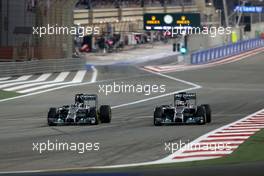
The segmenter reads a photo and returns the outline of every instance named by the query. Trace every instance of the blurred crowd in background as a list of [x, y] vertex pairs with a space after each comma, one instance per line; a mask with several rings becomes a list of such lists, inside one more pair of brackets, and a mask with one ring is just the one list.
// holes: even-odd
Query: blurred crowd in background
[[95, 8], [114, 8], [125, 7], [123, 8], [130, 7], [139, 7], [148, 6], [146, 7], [164, 6], [164, 5], [168, 6], [183, 5], [183, 4], [188, 5], [194, 4], [194, 1], [192, 0], [186, 0], [182, 1], [178, 0], [103, 0], [99, 1], [95, 0], [79, 0], [76, 5], [77, 8], [84, 8], [88, 9]]
[[[143, 44], [147, 44], [160, 41], [161, 42], [168, 43], [169, 37], [161, 32], [155, 32], [151, 34], [150, 32], [145, 32], [132, 32], [128, 34], [122, 34], [118, 33], [106, 32], [100, 35], [96, 36], [87, 36], [82, 39], [76, 40], [76, 46], [79, 46], [78, 49], [81, 52], [117, 52], [124, 49], [127, 46], [133, 46], [135, 47]], [[169, 6], [173, 6], [190, 5], [194, 4], [194, 0], [99, 0], [101, 1], [95, 0], [79, 0], [75, 6], [78, 9], [92, 9], [115, 8], [127, 8], [132, 7], [130, 8], [145, 7], [163, 7], [164, 5]]]

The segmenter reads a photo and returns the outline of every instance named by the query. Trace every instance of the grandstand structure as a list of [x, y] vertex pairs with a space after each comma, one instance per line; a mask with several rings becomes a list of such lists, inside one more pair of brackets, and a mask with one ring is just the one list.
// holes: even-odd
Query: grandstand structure
[[[144, 35], [145, 31], [143, 29], [143, 14], [146, 13], [181, 13], [179, 12], [192, 13], [197, 12], [202, 14], [203, 21], [209, 23], [219, 23], [218, 16], [213, 6], [208, 6], [205, 1], [197, 0], [134, 0], [112, 0], [108, 1], [104, 0], [100, 1], [90, 0], [80, 0], [76, 3], [73, 15], [74, 24], [84, 26], [95, 26], [100, 27], [100, 33], [106, 35], [118, 34], [121, 36], [122, 40], [126, 40], [125, 44], [131, 45], [135, 44], [134, 37], [133, 35]], [[92, 44], [94, 45], [96, 36], [94, 36]]]
[[139, 32], [143, 30], [143, 13], [162, 13], [167, 12], [171, 13], [184, 11], [187, 12], [197, 12], [198, 9], [194, 1], [187, 1], [182, 4], [179, 3], [179, 1], [173, 1], [169, 4], [170, 3], [161, 5], [160, 1], [150, 1], [143, 3], [139, 0], [130, 1], [120, 1], [120, 4], [114, 3], [114, 0], [111, 6], [108, 1], [105, 6], [99, 3], [92, 3], [88, 6], [82, 5], [83, 9], [77, 7], [74, 11], [74, 23], [82, 25], [95, 25], [100, 27], [103, 31], [107, 30], [106, 28], [110, 25], [116, 32], [120, 31], [121, 32]]
[[209, 24], [218, 22], [218, 16], [213, 5], [200, 0], [18, 0], [1, 0], [0, 6], [3, 10], [1, 15], [0, 24], [1, 42], [0, 51], [4, 49], [6, 53], [5, 58], [15, 58], [15, 60], [44, 59], [69, 58], [74, 51], [74, 36], [68, 35], [47, 35], [41, 37], [30, 35], [32, 26], [48, 26], [46, 24], [72, 27], [73, 25], [90, 26], [99, 26], [102, 33], [109, 32], [118, 33], [122, 36], [130, 35], [132, 33], [143, 33], [143, 14], [152, 12], [156, 13], [168, 12], [172, 13], [181, 12], [200, 12], [202, 17], [202, 22]]

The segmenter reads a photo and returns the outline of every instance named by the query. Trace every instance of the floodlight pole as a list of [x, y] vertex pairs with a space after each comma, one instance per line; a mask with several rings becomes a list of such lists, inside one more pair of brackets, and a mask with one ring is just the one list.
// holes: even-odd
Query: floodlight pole
[[225, 24], [227, 28], [229, 26], [229, 22], [227, 9], [227, 5], [226, 0], [222, 0], [223, 2], [224, 11], [225, 19]]
[[[240, 12], [239, 15], [236, 25], [236, 27], [240, 27], [239, 26], [243, 12]], [[246, 2], [247, 1], [243, 1], [242, 6], [243, 8], [245, 6]], [[238, 11], [239, 13], [239, 10]]]

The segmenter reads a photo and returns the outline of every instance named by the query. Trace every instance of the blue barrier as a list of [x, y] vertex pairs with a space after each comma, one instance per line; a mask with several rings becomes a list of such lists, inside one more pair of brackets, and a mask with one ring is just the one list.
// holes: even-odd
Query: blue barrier
[[258, 38], [256, 39], [252, 39], [244, 41], [241, 41], [234, 44], [230, 44], [223, 46], [209, 49], [192, 53], [191, 56], [191, 64], [203, 64], [219, 60], [248, 51], [254, 49], [262, 47], [264, 47], [264, 39]]

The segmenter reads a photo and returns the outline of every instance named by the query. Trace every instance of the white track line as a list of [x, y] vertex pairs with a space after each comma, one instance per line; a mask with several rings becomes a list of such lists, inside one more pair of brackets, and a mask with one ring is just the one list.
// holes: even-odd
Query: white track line
[[1, 81], [0, 84], [4, 84], [9, 83], [20, 81], [24, 81], [30, 78], [32, 75], [24, 75], [26, 76], [21, 76], [16, 79], [7, 81]]
[[[164, 77], [177, 81], [193, 86], [195, 86], [194, 87], [177, 91], [161, 95], [158, 96], [145, 99], [132, 102], [115, 106], [112, 107], [112, 109], [118, 108], [126, 106], [144, 102], [160, 98], [175, 94], [183, 91], [188, 91], [195, 90], [203, 87], [194, 83], [189, 82], [184, 80], [179, 79], [166, 75], [160, 73], [156, 73], [151, 71], [148, 71], [148, 72]], [[28, 93], [30, 94], [23, 95], [16, 97], [9, 98], [1, 100], [0, 101], [1, 102], [3, 102], [16, 99], [30, 96], [48, 92], [74, 86], [79, 86], [86, 85], [94, 83], [93, 81], [96, 81], [98, 72], [96, 68], [93, 66], [92, 65], [93, 74], [92, 78], [90, 82], [75, 84], [69, 85], [65, 85], [58, 87], [50, 89], [40, 91], [36, 92]], [[110, 80], [102, 80], [97, 82], [103, 82], [108, 81]], [[23, 85], [26, 86], [28, 85]]]
[[111, 108], [114, 109], [119, 108], [132, 105], [148, 101], [164, 97], [172, 95], [177, 93], [182, 92], [190, 91], [202, 88], [203, 87], [199, 85], [194, 83], [183, 80], [170, 76], [160, 73], [153, 72], [151, 71], [147, 71], [149, 72], [159, 76], [163, 77], [179, 82], [192, 86], [194, 87], [190, 88], [189, 88], [168, 93], [160, 95], [153, 97], [148, 98], [139, 100], [132, 102], [127, 103], [114, 106]]
[[[48, 74], [43, 74], [38, 77], [37, 79], [29, 81], [24, 81], [20, 82], [12, 83], [1, 85], [0, 84], [0, 88], [10, 87], [15, 85], [19, 85], [23, 84], [32, 83], [44, 81], [50, 77], [51, 75], [51, 73], [46, 73]], [[11, 91], [15, 90], [13, 86], [12, 88], [3, 89], [6, 91]]]
[[231, 136], [229, 137], [234, 136], [251, 136], [251, 135], [255, 133], [253, 132], [245, 132], [247, 133], [243, 132], [245, 133], [239, 132], [241, 133], [217, 133], [210, 136], [213, 137], [220, 137], [221, 136], [228, 137]]
[[189, 156], [196, 155], [209, 154], [207, 155], [214, 154], [229, 154], [233, 152], [233, 150], [222, 150], [216, 151], [218, 150], [214, 151], [216, 150], [208, 151], [202, 151], [202, 150], [198, 152], [193, 153], [195, 152], [192, 152], [188, 153], [190, 152], [185, 153], [183, 152], [180, 156], [180, 157], [184, 157]]
[[258, 131], [260, 131], [260, 129], [249, 129], [247, 130], [222, 130], [221, 133], [239, 133], [250, 132], [254, 133]]
[[64, 85], [71, 84], [81, 83], [83, 80], [86, 73], [86, 70], [81, 70], [83, 71], [78, 71], [72, 81], [66, 82], [61, 82], [50, 84], [40, 86], [31, 88], [29, 89], [18, 91], [18, 93], [26, 93], [33, 92], [39, 90], [48, 88], [58, 86]]
[[2, 81], [10, 79], [12, 77], [2, 77], [1, 79], [0, 77], [0, 81]]
[[202, 88], [200, 85], [187, 81], [176, 78], [171, 76], [160, 73], [156, 73], [156, 72], [149, 71], [149, 72], [162, 77], [165, 77], [172, 80], [180, 82], [186, 84], [196, 87]]
[[243, 123], [250, 123], [257, 122], [255, 123], [259, 122], [263, 123], [264, 121], [264, 119], [251, 119], [243, 121]]
[[236, 149], [240, 146], [236, 145], [234, 146], [222, 146], [222, 147], [218, 149], [217, 150], [215, 146], [209, 146], [205, 148], [202, 147], [198, 148], [200, 147], [196, 147], [188, 148], [190, 149], [184, 151], [184, 153], [187, 153], [191, 151], [211, 151], [209, 150], [214, 151], [225, 150], [232, 149], [230, 150]]
[[17, 88], [16, 89], [12, 89], [15, 90], [22, 89], [26, 88], [40, 85], [49, 84], [56, 83], [64, 81], [69, 74], [71, 72], [62, 72], [54, 79], [56, 80], [50, 81], [41, 82], [35, 83], [27, 84], [15, 87]]
[[92, 65], [93, 74], [90, 82], [92, 83], [96, 82], [98, 74], [98, 73], [97, 69], [93, 66]]
[[230, 127], [232, 127], [236, 128], [237, 127], [250, 127], [248, 128], [253, 127], [259, 127], [264, 126], [263, 124], [251, 124], [253, 123], [249, 124], [245, 124], [241, 123], [243, 124], [239, 123], [237, 124], [235, 124]]
[[85, 70], [82, 70], [78, 71], [72, 81], [72, 83], [79, 83], [83, 81], [85, 74], [86, 76], [87, 71]]
[[199, 87], [193, 87], [191, 88], [185, 89], [173, 92], [168, 93], [153, 97], [140, 100], [128, 103], [117, 105], [112, 107], [112, 109], [120, 108], [123, 107], [132, 105], [148, 101], [164, 97], [172, 95], [177, 93], [189, 91], [195, 90], [201, 88]]
[[181, 159], [178, 159], [180, 163], [181, 162], [196, 161], [198, 161], [212, 159], [220, 158], [222, 156], [207, 156], [205, 157], [193, 157]]
[[[84, 83], [69, 84], [53, 88], [39, 91], [30, 93], [23, 95], [18, 96], [4, 99], [0, 100], [0, 104], [2, 102], [10, 101], [11, 100], [15, 100], [21, 98], [27, 97], [40, 94], [49, 92], [65, 88], [78, 86], [82, 86], [86, 85], [93, 84], [93, 82], [82, 82]], [[115, 81], [115, 79], [111, 79], [109, 80], [104, 80], [96, 81], [96, 83], [104, 82]], [[95, 66], [93, 70], [96, 70]]]
[[214, 137], [212, 137], [208, 136], [208, 140], [223, 140], [221, 139], [225, 140], [224, 139], [230, 140], [228, 139], [246, 139], [250, 137], [248, 136], [232, 136], [220, 137], [213, 135], [210, 135]]
[[[65, 82], [61, 82], [45, 85], [36, 87], [29, 89], [18, 91], [18, 93], [26, 93], [33, 92], [39, 90], [48, 88], [56, 86], [61, 86], [70, 84], [74, 84], [81, 83], [83, 80], [87, 72], [86, 70], [82, 70], [78, 71], [72, 81]], [[90, 82], [92, 83], [96, 82], [97, 76], [97, 69], [94, 67], [92, 67], [93, 71], [93, 74]]]
[[264, 121], [264, 117], [260, 116], [256, 117], [252, 117], [249, 119], [247, 120], [260, 121]]
[[249, 135], [249, 136], [255, 133], [256, 132], [241, 132], [237, 133], [231, 132], [222, 131], [214, 134], [212, 135], [217, 136], [232, 135]]
[[225, 129], [224, 130], [224, 131], [229, 130], [235, 131], [239, 131], [246, 130], [246, 131], [251, 130], [258, 130], [261, 128], [251, 127], [229, 127]]

